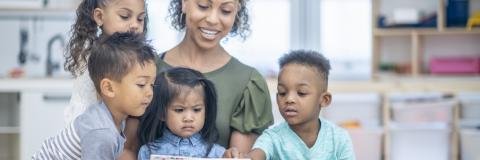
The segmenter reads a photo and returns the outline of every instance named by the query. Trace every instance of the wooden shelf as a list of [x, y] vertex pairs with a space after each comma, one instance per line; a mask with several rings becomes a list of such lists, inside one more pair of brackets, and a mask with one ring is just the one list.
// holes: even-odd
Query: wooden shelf
[[[383, 93], [401, 91], [424, 91], [447, 92], [451, 93], [469, 91], [480, 91], [480, 76], [454, 77], [447, 77], [429, 76], [425, 75], [420, 78], [409, 76], [401, 76], [385, 75], [375, 80], [363, 81], [330, 81], [329, 83], [328, 90], [335, 94], [341, 92], [349, 92], [347, 93], [356, 92], [376, 92]], [[270, 89], [270, 92], [273, 96], [276, 92], [277, 79], [270, 79], [267, 79], [268, 88]]]
[[[408, 39], [410, 48], [409, 55], [409, 64], [411, 67], [409, 76], [399, 75], [395, 75], [394, 78], [386, 78], [389, 79], [393, 79], [407, 77], [432, 79], [430, 78], [439, 79], [455, 80], [460, 79], [478, 79], [479, 75], [469, 76], [461, 75], [457, 76], [457, 75], [448, 76], [428, 75], [423, 71], [422, 67], [424, 64], [425, 55], [427, 54], [425, 45], [429, 44], [426, 40], [433, 40], [429, 37], [434, 36], [439, 39], [444, 38], [450, 38], [440, 36], [480, 36], [480, 27], [475, 27], [471, 30], [467, 30], [466, 27], [446, 27], [446, 5], [444, 0], [437, 0], [436, 4], [437, 6], [437, 23], [435, 27], [427, 28], [379, 28], [376, 23], [377, 18], [380, 13], [381, 2], [386, 0], [373, 0], [372, 3], [372, 47], [372, 79], [376, 80], [380, 79], [384, 79], [384, 77], [379, 69], [382, 59], [382, 52], [385, 52], [383, 46], [384, 38], [395, 37], [405, 38]], [[409, 51], [400, 51], [404, 53]], [[446, 46], [438, 46], [442, 48]], [[432, 4], [436, 2], [433, 0]], [[469, 45], [475, 45], [474, 43]]]
[[0, 127], [0, 134], [16, 134], [20, 133], [20, 131], [19, 127]]
[[469, 31], [465, 28], [446, 28], [442, 30], [438, 30], [437, 28], [374, 28], [373, 31], [374, 36], [409, 36], [413, 34], [424, 35], [459, 35], [476, 34], [480, 34], [480, 28], [476, 27]]
[[404, 74], [384, 73], [379, 73], [376, 75], [379, 81], [407, 81], [405, 82], [414, 81], [435, 81], [450, 82], [454, 83], [463, 82], [478, 82], [480, 86], [480, 74], [475, 74], [469, 75], [465, 74], [445, 75], [420, 74], [420, 75], [415, 76], [408, 74]]
[[49, 7], [27, 8], [20, 8], [4, 7], [0, 7], [0, 11], [5, 12], [75, 12], [76, 10], [76, 8], [63, 8], [59, 7], [53, 8], [54, 7]]
[[436, 28], [374, 28], [373, 30], [373, 34], [376, 36], [408, 36], [412, 34], [413, 33], [419, 33], [434, 32], [438, 32]]
[[[346, 83], [339, 82], [335, 83], [329, 83], [329, 88], [333, 93], [345, 91], [373, 91], [382, 93], [387, 97], [390, 92], [407, 92], [411, 91], [418, 92], [439, 92], [456, 94], [460, 92], [471, 91], [477, 92], [480, 91], [480, 74], [462, 75], [432, 75], [428, 73], [423, 69], [427, 52], [428, 45], [432, 46], [432, 42], [443, 39], [444, 44], [449, 45], [448, 38], [440, 36], [462, 36], [462, 38], [468, 36], [480, 36], [480, 27], [476, 27], [471, 30], [467, 30], [466, 27], [446, 27], [446, 5], [444, 0], [432, 0], [431, 3], [436, 5], [436, 12], [437, 18], [435, 27], [427, 28], [379, 28], [377, 25], [377, 19], [380, 14], [382, 1], [387, 3], [386, 0], [372, 0], [372, 80], [368, 82]], [[382, 57], [385, 52], [391, 52], [395, 54], [408, 53], [408, 62], [411, 67], [408, 74], [385, 73], [378, 68], [382, 61]], [[450, 160], [459, 160], [459, 139], [458, 131], [459, 105], [457, 104], [454, 109], [453, 116], [452, 134], [450, 138]], [[392, 152], [391, 143], [391, 134], [386, 129], [385, 134], [383, 150], [384, 154], [383, 160], [390, 160]], [[383, 114], [384, 126], [388, 128], [391, 118], [389, 99], [385, 98], [383, 106]], [[401, 51], [389, 51], [388, 48], [383, 48], [387, 45], [399, 45], [396, 47], [390, 47]], [[403, 41], [391, 41], [388, 43], [384, 43], [389, 38], [396, 39], [400, 39]], [[469, 45], [462, 45], [461, 47], [465, 46], [470, 47], [477, 43], [469, 43]], [[437, 47], [444, 48], [450, 46], [439, 46]], [[460, 45], [452, 45], [454, 48]], [[452, 52], [451, 49], [447, 52]], [[409, 47], [408, 49], [403, 47]]]
[[0, 7], [0, 18], [3, 19], [37, 19], [40, 17], [43, 19], [59, 19], [74, 20], [75, 18], [75, 10], [61, 9], [51, 9], [45, 8], [47, 9], [1, 9]]

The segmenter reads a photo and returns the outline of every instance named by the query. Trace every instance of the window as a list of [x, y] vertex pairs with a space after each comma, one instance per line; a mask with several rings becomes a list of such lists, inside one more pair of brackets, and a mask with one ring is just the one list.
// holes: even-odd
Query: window
[[274, 77], [278, 72], [278, 58], [290, 49], [290, 4], [289, 0], [262, 0], [260, 1], [249, 1], [249, 10], [251, 22], [251, 35], [243, 42], [237, 37], [228, 39], [223, 45], [230, 54], [244, 63], [254, 67], [265, 76]]
[[371, 60], [371, 31], [371, 4], [370, 0], [322, 0], [320, 9], [321, 13], [320, 20], [320, 41], [321, 50], [330, 60], [332, 66], [331, 77], [333, 79], [349, 80], [370, 79]]
[[[242, 62], [258, 69], [263, 74], [267, 76], [275, 76], [278, 71], [278, 65], [277, 61], [279, 57], [289, 50], [290, 46], [290, 40], [289, 36], [290, 26], [289, 0], [263, 0], [259, 1], [249, 1], [248, 6], [250, 17], [251, 33], [249, 37], [244, 41], [237, 37], [229, 37], [220, 42], [230, 54], [238, 59]], [[169, 0], [148, 0], [149, 26], [148, 37], [151, 39], [154, 46], [159, 52], [163, 52], [175, 46], [183, 38], [183, 34], [178, 32], [171, 27], [170, 20], [167, 19], [168, 15]], [[273, 17], [282, 17], [280, 18], [271, 18]]]
[[[251, 34], [244, 42], [238, 37], [229, 37], [220, 42], [230, 54], [246, 64], [254, 67], [266, 77], [275, 77], [278, 73], [278, 58], [293, 48], [314, 49], [318, 50], [331, 60], [332, 69], [330, 78], [335, 79], [348, 80], [369, 79], [371, 66], [371, 0], [333, 0], [311, 1], [279, 0], [263, 0], [259, 1], [249, 1], [248, 6], [250, 16]], [[171, 27], [167, 11], [170, 0], [148, 0], [149, 15], [150, 19], [149, 33], [154, 45], [159, 52], [165, 51], [175, 46], [183, 38], [183, 34], [179, 33]]]
[[162, 53], [172, 48], [179, 43], [182, 38], [179, 32], [178, 32], [172, 27], [168, 18], [168, 9], [170, 0], [147, 0], [147, 9], [149, 18], [148, 33], [148, 37], [152, 42], [152, 44], [158, 52]]

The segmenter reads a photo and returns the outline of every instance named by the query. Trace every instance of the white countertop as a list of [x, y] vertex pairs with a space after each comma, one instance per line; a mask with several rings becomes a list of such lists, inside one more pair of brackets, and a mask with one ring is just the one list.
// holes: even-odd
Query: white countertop
[[[426, 91], [430, 90], [435, 91], [480, 91], [480, 80], [476, 79], [466, 80], [441, 80], [441, 81], [429, 79], [429, 80], [422, 79], [422, 80], [416, 79], [418, 80], [406, 81], [354, 81], [350, 82], [334, 81], [329, 81], [329, 90], [334, 91], [344, 91], [349, 92], [362, 91], [378, 91], [382, 92], [387, 91], [394, 91], [401, 90], [405, 91], [412, 90], [421, 90]], [[0, 92], [11, 92], [34, 91], [71, 91], [73, 87], [73, 79], [65, 78], [17, 78], [19, 79], [11, 78], [0, 78]], [[269, 89], [272, 91], [276, 90], [276, 79], [267, 78]]]
[[[432, 77], [414, 78], [403, 78], [379, 80], [375, 81], [374, 80], [364, 81], [349, 81], [329, 80], [328, 89], [329, 91], [334, 93], [339, 92], [386, 92], [409, 91], [429, 91], [452, 92], [458, 92], [469, 91], [480, 92], [480, 76], [474, 77], [468, 77], [464, 78], [460, 77], [446, 78], [447, 77], [439, 78]], [[276, 93], [277, 84], [277, 80], [273, 78], [267, 78], [267, 82], [269, 89], [271, 93]]]
[[12, 92], [35, 91], [66, 91], [70, 92], [72, 90], [73, 84], [73, 79], [63, 78], [0, 78], [0, 92]]

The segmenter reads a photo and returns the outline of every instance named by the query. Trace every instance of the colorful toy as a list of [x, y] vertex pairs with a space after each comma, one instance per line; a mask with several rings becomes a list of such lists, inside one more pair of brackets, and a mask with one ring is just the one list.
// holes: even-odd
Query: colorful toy
[[468, 20], [467, 26], [467, 30], [471, 31], [469, 30], [471, 30], [473, 26], [478, 25], [480, 25], [480, 11], [476, 11]]

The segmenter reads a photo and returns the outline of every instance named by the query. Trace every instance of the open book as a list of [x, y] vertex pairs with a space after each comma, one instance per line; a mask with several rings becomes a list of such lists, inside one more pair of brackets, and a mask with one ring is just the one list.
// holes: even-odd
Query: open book
[[[202, 158], [188, 157], [176, 156], [160, 155], [151, 155], [150, 158], [150, 160], [232, 160], [229, 158]], [[251, 160], [249, 159], [234, 159], [237, 160]]]

